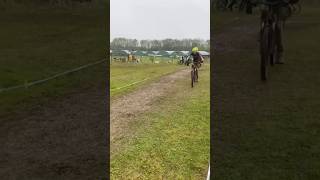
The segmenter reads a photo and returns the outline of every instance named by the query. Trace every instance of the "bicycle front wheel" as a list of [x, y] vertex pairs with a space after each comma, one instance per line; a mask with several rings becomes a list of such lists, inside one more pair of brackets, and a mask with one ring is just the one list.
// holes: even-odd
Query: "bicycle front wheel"
[[198, 69], [195, 69], [195, 82], [199, 81], [198, 80]]
[[270, 56], [269, 49], [269, 41], [270, 27], [264, 26], [261, 33], [260, 44], [260, 54], [261, 58], [260, 65], [260, 76], [263, 81], [267, 80], [268, 73], [267, 70], [267, 66], [270, 61], [269, 60]]
[[195, 80], [195, 73], [193, 68], [191, 71], [191, 87], [193, 88]]
[[191, 72], [191, 87], [193, 88], [194, 87], [195, 79], [195, 73], [193, 69]]

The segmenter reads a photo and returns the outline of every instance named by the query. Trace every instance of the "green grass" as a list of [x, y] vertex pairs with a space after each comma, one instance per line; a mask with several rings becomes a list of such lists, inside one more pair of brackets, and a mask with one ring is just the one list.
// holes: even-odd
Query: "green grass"
[[139, 123], [129, 125], [137, 130], [133, 139], [127, 139], [120, 151], [112, 152], [111, 159], [111, 175], [112, 179], [124, 179], [128, 177], [139, 179], [205, 179], [209, 162], [210, 130], [210, 94], [209, 65], [205, 65], [200, 72], [200, 81], [195, 88], [191, 89], [187, 76], [185, 80], [179, 81], [176, 93], [164, 97], [159, 100], [154, 110], [139, 116]]
[[[0, 45], [0, 88], [5, 88], [37, 80], [89, 63], [105, 58], [106, 44], [106, 33], [104, 20], [106, 15], [102, 8], [65, 9], [67, 10], [50, 8], [40, 9], [30, 9], [23, 8], [16, 10], [0, 11], [0, 36], [1, 40]], [[94, 67], [78, 73], [54, 80], [44, 85], [40, 85], [26, 90], [23, 89], [0, 94], [0, 114], [7, 112], [16, 112], [22, 103], [34, 101], [27, 106], [39, 101], [45, 97], [60, 95], [68, 91], [90, 86], [105, 81], [106, 69], [105, 64], [98, 67]]]
[[[113, 62], [110, 67], [110, 92], [111, 96], [113, 96], [127, 93], [135, 89], [140, 86], [158, 78], [164, 75], [169, 73], [174, 72], [179, 69], [185, 68], [185, 66], [179, 65], [175, 63], [164, 63], [164, 62], [157, 64], [145, 63], [139, 64], [123, 63], [119, 63]], [[126, 86], [136, 82], [141, 82], [127, 87]]]
[[[308, 7], [304, 6], [302, 14], [293, 16], [286, 25], [284, 30], [285, 54], [285, 65], [278, 65], [271, 69], [270, 79], [264, 84], [259, 79], [259, 56], [255, 33], [245, 40], [237, 40], [237, 36], [244, 36], [242, 32], [230, 34], [226, 37], [233, 38], [235, 46], [239, 44], [251, 48], [244, 51], [237, 51], [226, 53], [215, 53], [213, 74], [218, 77], [214, 80], [214, 134], [212, 147], [214, 156], [213, 173], [215, 179], [231, 180], [252, 179], [258, 180], [263, 179], [320, 179], [320, 157], [320, 124], [319, 120], [320, 100], [320, 75], [319, 71], [320, 61], [320, 54], [318, 50], [320, 39], [320, 18], [319, 7]], [[251, 17], [242, 17], [238, 26], [258, 27], [258, 21], [247, 22]]]
[[[215, 24], [210, 26], [212, 26], [212, 30], [216, 33], [212, 36], [215, 36], [215, 34], [224, 32], [225, 31], [228, 29], [239, 25], [245, 21], [247, 22], [254, 21], [255, 21], [259, 18], [257, 17], [244, 14], [246, 13], [235, 11], [232, 13], [231, 13], [228, 11], [224, 12], [226, 11], [213, 11], [212, 14], [213, 20], [211, 21]], [[257, 13], [259, 12], [254, 12]], [[241, 22], [240, 20], [241, 18]]]

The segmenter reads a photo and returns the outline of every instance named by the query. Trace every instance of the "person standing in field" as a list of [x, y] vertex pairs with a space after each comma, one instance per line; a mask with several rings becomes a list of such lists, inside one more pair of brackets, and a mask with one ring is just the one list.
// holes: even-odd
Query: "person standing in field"
[[132, 62], [132, 54], [130, 54], [132, 53], [128, 54], [128, 62]]

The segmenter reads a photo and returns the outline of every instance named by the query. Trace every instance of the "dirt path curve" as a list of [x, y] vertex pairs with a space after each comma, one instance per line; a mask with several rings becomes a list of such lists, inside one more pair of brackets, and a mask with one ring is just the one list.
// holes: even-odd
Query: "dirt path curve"
[[0, 152], [0, 175], [1, 179], [82, 179], [104, 179], [106, 175], [106, 161], [107, 157], [106, 132], [106, 99], [105, 86], [92, 88], [68, 94], [62, 98], [52, 99], [50, 102], [38, 105], [29, 112], [21, 112], [18, 116], [12, 117], [2, 118], [0, 122], [0, 141], [1, 145]]
[[[111, 132], [110, 136], [111, 144], [118, 140], [122, 138], [128, 133], [129, 129], [128, 124], [138, 115], [154, 108], [157, 108], [156, 105], [158, 99], [175, 90], [175, 82], [182, 79], [187, 79], [190, 71], [187, 67], [186, 69], [180, 70], [172, 74], [164, 76], [158, 81], [150, 84], [139, 89], [132, 93], [128, 94], [116, 99], [111, 102], [110, 119], [110, 126]], [[186, 83], [190, 83], [187, 80]]]

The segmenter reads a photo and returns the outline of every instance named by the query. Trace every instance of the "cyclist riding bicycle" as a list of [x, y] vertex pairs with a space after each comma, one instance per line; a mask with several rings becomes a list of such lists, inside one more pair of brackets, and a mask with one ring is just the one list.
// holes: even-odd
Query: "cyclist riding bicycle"
[[198, 47], [194, 47], [192, 50], [192, 51], [190, 55], [191, 56], [192, 56], [194, 64], [198, 67], [199, 67], [200, 63], [203, 63], [203, 58], [201, 54], [199, 52]]
[[[283, 56], [283, 51], [284, 51], [282, 39], [283, 33], [283, 27], [285, 22], [290, 15], [290, 11], [291, 11], [289, 6], [291, 3], [291, 5], [299, 2], [299, 0], [241, 0], [241, 4], [246, 4], [246, 11], [248, 14], [252, 14], [252, 8], [260, 4], [268, 5], [275, 5], [273, 6], [277, 21], [276, 22], [275, 33], [277, 37], [276, 40], [278, 56], [275, 63], [279, 64], [283, 64], [284, 63]], [[235, 3], [234, 2], [230, 5], [232, 9], [232, 7]], [[262, 13], [262, 16], [264, 16], [264, 13]]]

